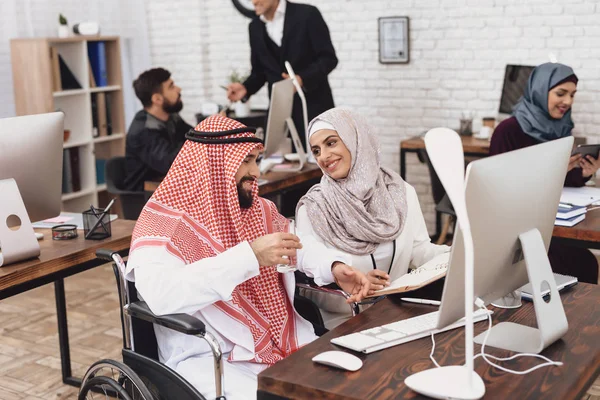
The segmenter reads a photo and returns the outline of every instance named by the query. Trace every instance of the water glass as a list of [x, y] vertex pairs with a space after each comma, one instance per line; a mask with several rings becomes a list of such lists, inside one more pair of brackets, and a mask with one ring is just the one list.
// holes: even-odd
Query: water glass
[[[297, 268], [296, 263], [296, 257], [292, 257], [290, 260], [290, 264], [277, 264], [276, 266], [278, 273], [284, 273], [296, 271]], [[295, 220], [292, 218], [286, 218], [286, 226], [281, 231], [291, 233], [295, 235], [296, 233], [295, 224]], [[283, 256], [284, 258], [288, 258], [287, 256]]]

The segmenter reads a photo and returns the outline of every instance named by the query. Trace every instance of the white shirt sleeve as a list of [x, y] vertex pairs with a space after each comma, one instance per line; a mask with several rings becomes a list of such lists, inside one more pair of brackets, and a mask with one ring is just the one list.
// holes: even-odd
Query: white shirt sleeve
[[337, 261], [351, 265], [351, 259], [344, 253], [336, 249], [328, 247], [313, 229], [312, 225], [308, 217], [307, 211], [305, 206], [301, 206], [298, 210], [296, 217], [296, 232], [300, 239], [303, 246], [297, 253], [297, 260], [298, 268], [308, 276], [314, 279], [316, 284], [322, 286], [334, 282], [334, 278], [331, 269], [333, 263]]
[[407, 184], [407, 196], [409, 220], [412, 225], [411, 227], [414, 231], [412, 257], [411, 264], [418, 267], [424, 264], [436, 256], [443, 253], [450, 251], [450, 247], [445, 245], [437, 245], [431, 242], [430, 238], [416, 192], [413, 187]]
[[259, 274], [259, 264], [248, 242], [243, 242], [214, 257], [206, 258], [187, 265], [161, 247], [147, 247], [136, 249], [129, 257], [127, 270], [135, 270], [135, 284], [138, 291], [153, 313], [160, 315], [176, 313], [186, 313], [191, 314], [218, 301], [226, 301], [231, 299], [232, 293], [236, 286]]

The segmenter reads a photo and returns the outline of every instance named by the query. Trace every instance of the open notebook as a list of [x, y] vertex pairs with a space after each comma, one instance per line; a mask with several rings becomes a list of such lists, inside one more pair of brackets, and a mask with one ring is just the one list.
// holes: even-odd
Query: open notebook
[[431, 283], [445, 276], [447, 271], [450, 255], [450, 251], [439, 255], [435, 257], [428, 262], [407, 274], [406, 274], [391, 282], [389, 287], [376, 291], [371, 295], [366, 297], [375, 297], [383, 295], [406, 292], [418, 289]]

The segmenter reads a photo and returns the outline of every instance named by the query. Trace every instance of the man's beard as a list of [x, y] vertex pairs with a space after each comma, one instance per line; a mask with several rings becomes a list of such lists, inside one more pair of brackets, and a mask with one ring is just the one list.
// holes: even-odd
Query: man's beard
[[243, 187], [243, 183], [246, 181], [254, 181], [254, 178], [248, 177], [243, 177], [237, 185], [238, 198], [241, 209], [248, 209], [252, 207], [253, 201], [252, 191], [246, 191]]
[[175, 103], [169, 103], [165, 100], [162, 107], [165, 112], [169, 114], [177, 113], [181, 111], [183, 107], [183, 103], [180, 96]]

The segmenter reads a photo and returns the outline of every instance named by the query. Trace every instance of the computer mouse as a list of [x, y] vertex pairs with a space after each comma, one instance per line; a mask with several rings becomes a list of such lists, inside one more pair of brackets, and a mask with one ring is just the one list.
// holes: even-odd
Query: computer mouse
[[350, 371], [356, 371], [362, 367], [363, 363], [361, 359], [351, 354], [345, 352], [339, 351], [328, 351], [321, 353], [312, 358], [312, 361], [318, 363], [342, 369]]

